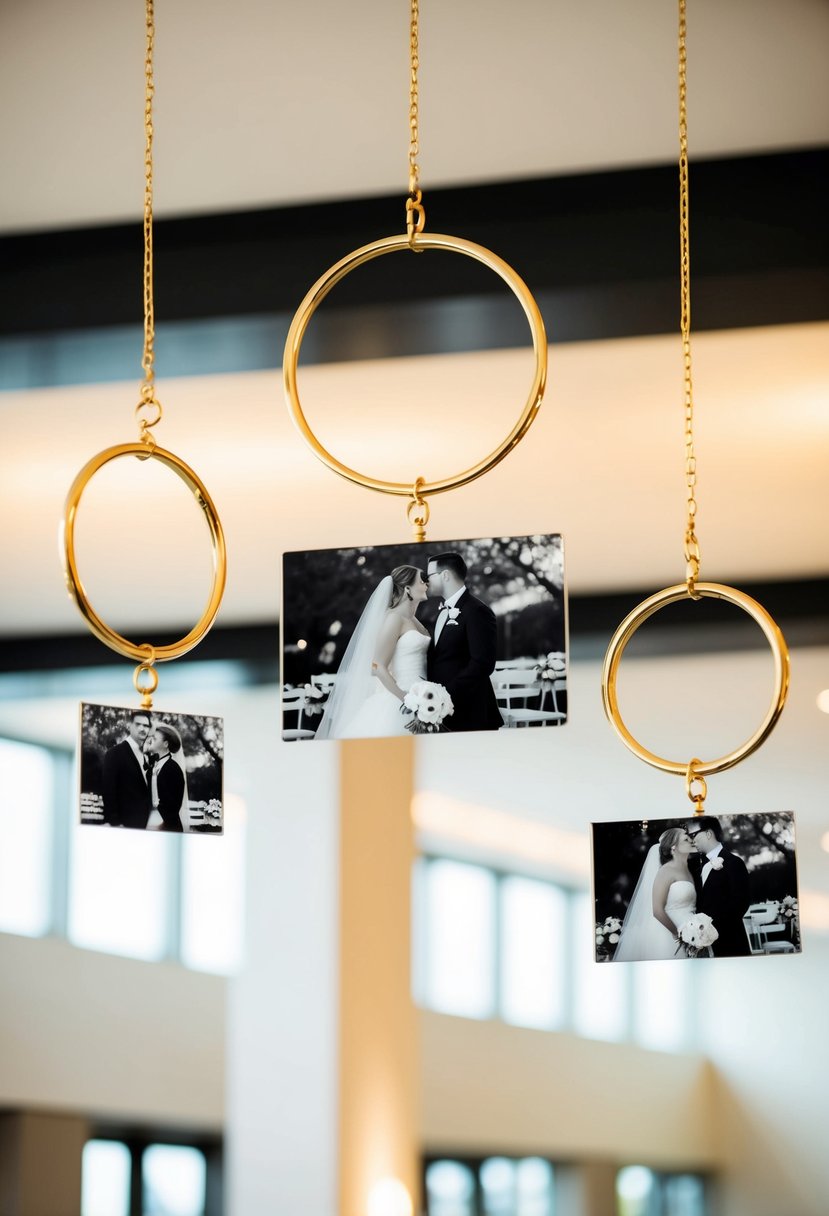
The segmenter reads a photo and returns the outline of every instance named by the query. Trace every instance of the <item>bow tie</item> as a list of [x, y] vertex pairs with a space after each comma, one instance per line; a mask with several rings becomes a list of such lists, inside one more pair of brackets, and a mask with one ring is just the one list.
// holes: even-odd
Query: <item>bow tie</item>
[[149, 773], [152, 771], [155, 762], [151, 756], [147, 755], [144, 759], [144, 767], [145, 773]]

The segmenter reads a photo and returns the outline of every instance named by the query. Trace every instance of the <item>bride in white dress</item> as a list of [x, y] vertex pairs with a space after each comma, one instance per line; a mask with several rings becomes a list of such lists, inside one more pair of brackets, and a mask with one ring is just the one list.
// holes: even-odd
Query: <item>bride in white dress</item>
[[691, 838], [683, 828], [671, 828], [661, 834], [658, 844], [653, 845], [648, 854], [626, 915], [613, 961], [644, 961], [687, 957], [686, 948], [679, 943], [678, 931], [696, 912], [696, 888], [686, 860], [695, 849]]
[[429, 633], [416, 617], [417, 610], [427, 597], [427, 583], [424, 571], [406, 564], [396, 568], [382, 580], [370, 598], [353, 634], [338, 670], [335, 685], [326, 705], [315, 739], [339, 738], [382, 737], [407, 734], [404, 715], [399, 711], [404, 696], [414, 682], [426, 678], [426, 654], [431, 639]]

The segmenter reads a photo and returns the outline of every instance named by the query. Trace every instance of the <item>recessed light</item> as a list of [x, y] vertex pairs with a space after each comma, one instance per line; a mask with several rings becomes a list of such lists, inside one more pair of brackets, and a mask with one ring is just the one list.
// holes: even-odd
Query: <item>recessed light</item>
[[818, 708], [825, 713], [829, 714], [829, 689], [825, 689], [817, 695], [817, 704]]

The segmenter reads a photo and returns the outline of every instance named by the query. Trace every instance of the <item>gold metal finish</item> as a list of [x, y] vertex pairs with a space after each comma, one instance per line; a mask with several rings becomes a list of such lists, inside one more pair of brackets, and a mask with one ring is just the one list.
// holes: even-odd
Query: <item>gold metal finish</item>
[[[544, 394], [547, 368], [547, 338], [541, 313], [527, 285], [506, 262], [486, 248], [458, 237], [424, 232], [416, 238], [419, 250], [437, 250], [460, 254], [477, 260], [499, 275], [515, 294], [529, 322], [536, 363], [530, 390], [518, 421], [504, 440], [493, 452], [460, 474], [432, 482], [419, 479], [421, 494], [431, 495], [458, 488], [489, 472], [512, 450], [526, 433], [536, 416]], [[297, 387], [298, 365], [302, 341], [313, 314], [335, 285], [356, 268], [380, 256], [409, 249], [408, 236], [400, 235], [377, 240], [350, 253], [325, 272], [311, 288], [297, 309], [288, 332], [283, 359], [283, 382], [289, 411], [302, 436], [317, 457], [333, 471], [358, 485], [385, 493], [411, 497], [412, 483], [386, 481], [360, 473], [339, 462], [318, 440], [304, 415]]]
[[[155, 32], [154, 19], [154, 0], [146, 0], [145, 104], [144, 117], [145, 139], [145, 179], [143, 229], [144, 233], [144, 347], [142, 361], [145, 379], [141, 387], [141, 401], [146, 404], [157, 404], [154, 395], [154, 336], [153, 261], [153, 105], [154, 90], [153, 61]], [[151, 421], [144, 423], [140, 420], [142, 441], [147, 442], [146, 427], [154, 425]]]
[[[696, 583], [694, 599], [709, 597], [725, 601], [743, 610], [755, 620], [765, 634], [773, 653], [775, 689], [770, 706], [760, 726], [750, 738], [737, 749], [720, 758], [708, 762], [692, 761], [694, 778], [708, 777], [732, 767], [751, 754], [764, 742], [776, 724], [785, 703], [788, 689], [790, 664], [788, 650], [782, 632], [767, 611], [755, 600], [737, 589], [714, 583]], [[605, 713], [626, 746], [640, 759], [663, 771], [688, 777], [689, 764], [664, 759], [647, 750], [635, 739], [625, 725], [619, 710], [617, 694], [617, 675], [622, 656], [631, 637], [648, 618], [665, 606], [683, 600], [691, 593], [684, 582], [658, 592], [639, 604], [620, 624], [614, 634], [604, 659], [602, 675], [602, 696]]]
[[406, 222], [409, 245], [415, 252], [421, 252], [414, 237], [423, 232], [425, 225], [425, 209], [422, 203], [422, 192], [419, 187], [419, 90], [418, 81], [419, 59], [419, 0], [411, 0], [410, 41], [410, 71], [409, 140], [408, 166], [409, 172], [409, 196], [406, 201]]
[[[707, 784], [704, 778], [700, 776], [697, 770], [701, 762], [698, 758], [693, 758], [688, 764], [686, 772], [686, 793], [688, 797], [695, 805], [695, 815], [704, 815], [704, 801], [707, 794]], [[693, 788], [695, 781], [700, 786], [696, 793]]]
[[697, 505], [695, 495], [697, 479], [693, 426], [694, 415], [690, 332], [691, 325], [689, 198], [688, 144], [687, 133], [687, 57], [686, 34], [686, 0], [679, 0], [678, 70], [679, 98], [679, 190], [681, 299], [680, 322], [683, 358], [687, 511], [684, 548], [688, 594], [696, 600], [695, 584], [700, 572], [700, 550], [696, 532]]
[[[115, 446], [98, 453], [78, 473], [68, 493], [61, 522], [60, 543], [67, 588], [92, 631], [102, 642], [121, 655], [139, 662], [141, 670], [152, 670], [152, 663], [172, 660], [186, 653], [196, 646], [212, 626], [222, 599], [226, 578], [226, 551], [223, 531], [217, 511], [206, 489], [194, 471], [173, 453], [155, 446], [149, 449], [144, 443], [139, 442]], [[130, 641], [107, 626], [92, 607], [79, 575], [75, 553], [74, 534], [76, 515], [84, 489], [95, 473], [112, 460], [131, 455], [143, 460], [150, 458], [160, 461], [178, 475], [191, 491], [207, 522], [211, 537], [213, 561], [213, 579], [207, 606], [200, 620], [186, 636], [174, 643], [153, 648], [147, 643], [138, 644]], [[157, 683], [157, 677], [154, 685], [140, 692], [152, 693]]]
[[[407, 519], [412, 527], [414, 540], [418, 543], [424, 542], [426, 538], [426, 529], [430, 516], [430, 508], [428, 503], [422, 496], [422, 488], [425, 480], [420, 476], [416, 481], [411, 492], [412, 499], [407, 506]], [[417, 513], [412, 514], [413, 510]]]
[[[141, 695], [141, 709], [152, 709], [152, 696], [158, 686], [158, 673], [152, 665], [154, 658], [140, 664], [134, 671], [133, 682], [135, 688]], [[147, 683], [142, 683], [141, 677], [145, 674], [149, 677]]]

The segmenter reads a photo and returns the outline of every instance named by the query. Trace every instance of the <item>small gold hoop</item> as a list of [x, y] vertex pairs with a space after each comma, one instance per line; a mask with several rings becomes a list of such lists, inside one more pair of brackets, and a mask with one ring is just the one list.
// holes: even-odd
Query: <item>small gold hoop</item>
[[[458, 237], [423, 232], [416, 236], [414, 248], [418, 251], [437, 250], [458, 253], [477, 260], [499, 275], [515, 294], [529, 322], [536, 363], [531, 387], [519, 420], [501, 444], [488, 456], [458, 475], [421, 485], [423, 495], [432, 495], [461, 487], [490, 471], [517, 445], [535, 419], [544, 394], [547, 366], [547, 338], [541, 313], [527, 285], [505, 261], [484, 247]], [[283, 379], [287, 405], [296, 426], [315, 455], [334, 472], [363, 487], [385, 493], [403, 496], [411, 495], [411, 484], [377, 479], [353, 470], [339, 461], [320, 443], [306, 420], [298, 394], [297, 375], [301, 345], [311, 317], [335, 285], [356, 268], [387, 253], [410, 250], [409, 235], [399, 235], [378, 240], [353, 251], [326, 271], [309, 290], [297, 309], [288, 332], [283, 359]]]
[[[154, 397], [143, 399], [135, 406], [134, 415], [143, 433], [148, 428], [156, 426], [161, 419], [163, 414], [162, 404]], [[146, 410], [152, 410], [155, 412], [148, 417], [142, 412]]]
[[[764, 742], [774, 727], [784, 706], [788, 690], [790, 665], [788, 649], [781, 631], [771, 616], [758, 602], [739, 590], [724, 585], [711, 583], [696, 583], [694, 589], [699, 598], [713, 598], [726, 601], [743, 610], [754, 619], [763, 631], [770, 645], [774, 661], [775, 688], [770, 706], [759, 728], [743, 745], [725, 756], [708, 762], [692, 761], [694, 778], [701, 779], [732, 767], [751, 754]], [[602, 674], [602, 696], [605, 713], [626, 746], [640, 759], [663, 771], [688, 777], [689, 768], [687, 762], [676, 762], [659, 757], [639, 744], [624, 724], [618, 707], [617, 686], [618, 670], [624, 650], [633, 635], [644, 622], [661, 608], [691, 596], [686, 584], [679, 584], [660, 591], [639, 604], [619, 625], [612, 638], [604, 660]]]
[[[136, 667], [133, 676], [134, 689], [142, 696], [142, 708], [152, 709], [152, 697], [158, 686], [159, 678], [157, 672], [150, 662], [145, 662]], [[149, 678], [147, 684], [142, 684], [141, 680], [142, 674], [146, 674]]]
[[[703, 803], [707, 795], [707, 784], [704, 777], [700, 776], [697, 770], [701, 762], [698, 758], [693, 758], [687, 766], [685, 783], [687, 796], [695, 805], [695, 814], [700, 815], [704, 813]], [[699, 790], [694, 792], [693, 787], [695, 782], [699, 784]]]
[[[61, 522], [60, 543], [67, 588], [92, 631], [103, 643], [123, 656], [138, 661], [143, 669], [150, 670], [154, 661], [168, 661], [179, 657], [195, 647], [212, 626], [222, 599], [226, 578], [226, 551], [223, 531], [217, 511], [205, 487], [193, 470], [178, 457], [158, 446], [150, 450], [141, 442], [114, 446], [97, 454], [78, 473], [68, 493]], [[153, 648], [148, 643], [136, 644], [123, 637], [106, 625], [93, 609], [79, 576], [75, 554], [74, 531], [77, 511], [84, 489], [95, 473], [110, 461], [129, 455], [144, 460], [150, 458], [158, 460], [176, 473], [192, 492], [198, 505], [204, 513], [211, 537], [213, 558], [213, 578], [208, 604], [200, 620], [188, 634], [177, 642]]]

